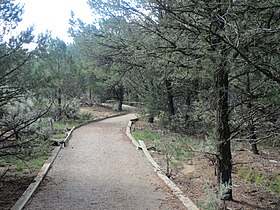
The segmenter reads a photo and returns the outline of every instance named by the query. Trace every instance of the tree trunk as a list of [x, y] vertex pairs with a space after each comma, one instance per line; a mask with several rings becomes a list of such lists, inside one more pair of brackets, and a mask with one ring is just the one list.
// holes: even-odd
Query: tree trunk
[[89, 91], [89, 96], [90, 106], [92, 106], [93, 105], [92, 100], [93, 102], [92, 97], [92, 90], [90, 86]]
[[122, 111], [122, 107], [124, 98], [124, 90], [123, 86], [119, 86], [121, 87], [118, 87], [116, 91], [117, 93], [118, 105], [117, 109], [119, 110], [117, 111]]
[[169, 117], [173, 116], [174, 115], [175, 115], [174, 101], [174, 97], [172, 91], [172, 84], [170, 80], [165, 80], [165, 82], [167, 93], [167, 109]]
[[57, 97], [58, 103], [58, 119], [61, 119], [62, 115], [62, 96], [61, 89], [59, 86], [58, 91], [58, 99]]
[[232, 169], [231, 143], [230, 140], [229, 117], [228, 92], [228, 88], [229, 82], [228, 77], [228, 73], [226, 70], [226, 62], [224, 57], [222, 60], [220, 66], [215, 73], [215, 88], [217, 96], [216, 101], [216, 127], [217, 149], [217, 180], [218, 184], [225, 184], [230, 186], [230, 189], [227, 191], [224, 200], [232, 200], [232, 191], [231, 187], [232, 183], [232, 179], [231, 175]]
[[[250, 117], [249, 121], [248, 119], [249, 131], [249, 141], [251, 146], [251, 150], [253, 153], [254, 154], [259, 154], [256, 141], [255, 141], [257, 138], [255, 131], [255, 128], [252, 117]], [[251, 95], [251, 84], [250, 75], [251, 74], [247, 73], [247, 88], [246, 86], [248, 97], [247, 107], [249, 114], [252, 110], [253, 104], [252, 99], [250, 95]]]
[[253, 153], [254, 154], [259, 155], [259, 151], [257, 145], [255, 138], [256, 139], [255, 129], [253, 125], [251, 128], [250, 126], [250, 138], [251, 150]]
[[123, 99], [119, 99], [118, 104], [118, 111], [122, 111]]
[[[217, 182], [218, 186], [221, 184], [229, 186], [228, 190], [226, 191], [223, 200], [232, 200], [232, 176], [231, 178], [232, 167], [231, 144], [230, 139], [229, 116], [229, 103], [228, 99], [229, 83], [227, 67], [227, 61], [228, 53], [225, 45], [221, 41], [219, 36], [225, 29], [225, 23], [222, 18], [225, 14], [221, 0], [217, 0], [217, 4], [214, 8], [209, 5], [209, 15], [211, 24], [210, 27], [209, 36], [212, 49], [219, 54], [220, 58], [216, 60], [217, 68], [214, 74], [215, 92], [216, 96], [215, 100], [216, 120], [216, 129], [217, 151]], [[215, 11], [214, 13], [213, 8]]]

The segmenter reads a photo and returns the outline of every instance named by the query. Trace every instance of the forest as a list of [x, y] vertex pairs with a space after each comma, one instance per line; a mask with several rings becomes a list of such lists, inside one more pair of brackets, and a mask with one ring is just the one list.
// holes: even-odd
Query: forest
[[[243, 145], [256, 155], [262, 155], [263, 145], [277, 151], [280, 145], [280, 2], [276, 0], [146, 0], [127, 1], [123, 0], [89, 0], [88, 3], [93, 13], [104, 17], [87, 24], [83, 22], [72, 14], [69, 31], [74, 41], [69, 44], [58, 38], [54, 39], [48, 33], [34, 36], [32, 27], [16, 36], [5, 39], [17, 26], [21, 19], [23, 8], [12, 0], [0, 1], [0, 159], [14, 157], [24, 159], [45, 149], [52, 134], [54, 124], [59, 121], [75, 119], [83, 120], [89, 113], [79, 113], [79, 107], [103, 103], [109, 100], [115, 101], [114, 109], [121, 110], [123, 104], [132, 103], [139, 107], [139, 116], [151, 124], [158, 124], [161, 131], [183, 135], [185, 152], [203, 153], [209, 157], [215, 166], [217, 186], [226, 186], [222, 200], [233, 200], [233, 146]], [[200, 147], [192, 148], [194, 138], [201, 143]], [[280, 193], [280, 178], [278, 174], [278, 193]], [[26, 47], [32, 43], [37, 46], [33, 49]]]

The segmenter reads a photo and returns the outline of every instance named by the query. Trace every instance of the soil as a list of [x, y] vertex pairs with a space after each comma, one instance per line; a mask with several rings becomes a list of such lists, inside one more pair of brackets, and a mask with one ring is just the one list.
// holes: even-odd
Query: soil
[[[0, 208], [1, 210], [10, 209], [20, 197], [22, 194], [34, 179], [39, 171], [29, 171], [31, 170], [18, 171], [13, 167], [2, 166], [2, 168], [0, 165]], [[119, 112], [114, 111], [110, 108], [108, 108], [101, 106], [94, 105], [90, 107], [83, 107], [80, 109], [90, 111], [92, 114], [92, 119], [96, 119], [110, 116], [114, 115], [119, 114]]]
[[[267, 184], [262, 184], [258, 185], [251, 181], [246, 180], [239, 175], [238, 172], [241, 168], [247, 170], [256, 170], [261, 172], [267, 179], [280, 175], [280, 154], [279, 147], [274, 148], [266, 146], [260, 147], [260, 155], [254, 155], [244, 143], [234, 143], [233, 148], [233, 171], [232, 175], [233, 187], [233, 195], [234, 201], [226, 201], [223, 205], [224, 209], [245, 210], [280, 210], [280, 196], [268, 189]], [[171, 178], [184, 193], [188, 197], [196, 204], [203, 204], [207, 198], [206, 188], [211, 189], [211, 192], [214, 192], [216, 187], [217, 179], [215, 175], [215, 168], [212, 162], [204, 154], [196, 154], [193, 158], [183, 161], [183, 167], [173, 171]], [[153, 157], [161, 166], [164, 170], [166, 168], [164, 158], [165, 157], [156, 150], [154, 143], [147, 141], [145, 141], [147, 148], [153, 148], [149, 151]], [[140, 121], [133, 125], [133, 130], [138, 129], [142, 130], [146, 129], [150, 130], [154, 128], [150, 124]]]
[[35, 173], [28, 174], [24, 175], [20, 175], [15, 172], [13, 174], [9, 173], [10, 174], [1, 179], [0, 186], [0, 207], [2, 210], [6, 209], [10, 209], [13, 205], [15, 203], [30, 184], [33, 180], [35, 176]]

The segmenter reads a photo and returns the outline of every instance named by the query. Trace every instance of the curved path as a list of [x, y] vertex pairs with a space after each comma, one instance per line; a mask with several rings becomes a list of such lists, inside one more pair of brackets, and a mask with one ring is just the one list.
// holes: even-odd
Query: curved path
[[61, 150], [52, 167], [39, 188], [25, 209], [46, 209], [50, 210], [67, 209], [75, 209], [79, 210], [92, 209], [136, 210], [177, 209], [185, 209], [183, 205], [173, 196], [162, 181], [156, 175], [153, 168], [145, 158], [141, 151], [137, 150], [128, 139], [125, 134], [125, 128], [130, 118], [134, 118], [132, 114], [92, 123], [75, 130], [71, 139], [69, 146]]

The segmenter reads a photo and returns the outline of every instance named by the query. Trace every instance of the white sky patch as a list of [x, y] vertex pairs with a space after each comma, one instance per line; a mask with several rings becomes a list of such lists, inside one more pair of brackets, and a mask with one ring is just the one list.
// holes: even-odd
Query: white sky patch
[[18, 0], [16, 1], [24, 5], [24, 13], [22, 16], [22, 22], [18, 25], [17, 31], [21, 31], [26, 29], [28, 27], [34, 25], [35, 34], [43, 33], [47, 30], [52, 32], [51, 33], [54, 38], [57, 37], [64, 40], [66, 42], [70, 42], [73, 40], [69, 36], [67, 32], [69, 28], [69, 21], [71, 10], [75, 12], [75, 17], [78, 18], [87, 23], [92, 23], [94, 20], [94, 15], [92, 15], [91, 11], [88, 5], [85, 0]]

